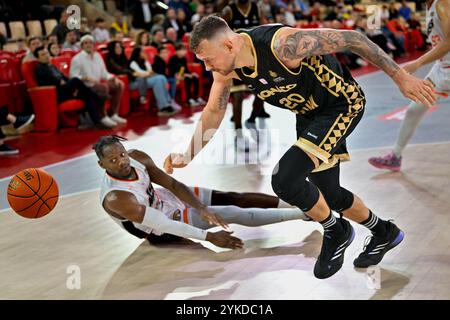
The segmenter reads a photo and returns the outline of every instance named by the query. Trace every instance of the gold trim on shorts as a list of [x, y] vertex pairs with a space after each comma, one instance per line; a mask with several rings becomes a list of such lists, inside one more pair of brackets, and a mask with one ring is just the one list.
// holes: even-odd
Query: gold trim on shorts
[[324, 150], [319, 147], [310, 141], [303, 138], [300, 138], [294, 145], [305, 151], [312, 154], [325, 163], [328, 163], [330, 158], [331, 158], [331, 154]]
[[239, 92], [245, 92], [250, 91], [246, 85], [244, 84], [240, 84], [242, 85], [232, 86], [230, 89], [230, 93]]

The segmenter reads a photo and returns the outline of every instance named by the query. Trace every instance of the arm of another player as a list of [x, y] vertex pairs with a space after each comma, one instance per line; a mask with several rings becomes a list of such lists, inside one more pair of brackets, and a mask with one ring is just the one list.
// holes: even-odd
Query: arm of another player
[[391, 77], [397, 85], [404, 96], [417, 102], [420, 102], [429, 107], [433, 105], [436, 100], [432, 84], [426, 80], [419, 79], [409, 74], [391, 59], [382, 49], [361, 33], [353, 30], [313, 29], [283, 28], [278, 34], [274, 44], [275, 51], [279, 58], [289, 67], [293, 68], [299, 66], [302, 59], [311, 56], [329, 54], [341, 51], [350, 50], [355, 53], [366, 59], [381, 69]]
[[225, 227], [223, 228], [228, 228], [228, 224], [219, 216], [209, 211], [206, 205], [203, 204], [200, 200], [191, 190], [191, 189], [181, 182], [175, 179], [156, 166], [156, 165], [149, 155], [144, 152], [137, 150], [133, 150], [130, 154], [130, 156], [141, 163], [145, 166], [150, 177], [151, 181], [169, 190], [178, 198], [198, 210], [203, 220], [215, 225]]
[[441, 22], [442, 28], [444, 34], [444, 38], [432, 49], [428, 52], [419, 58], [404, 66], [404, 68], [408, 73], [413, 73], [422, 66], [426, 65], [439, 59], [446, 55], [450, 50], [450, 15], [448, 14], [450, 11], [450, 0], [440, 0], [436, 6], [438, 15]]
[[167, 233], [182, 237], [208, 241], [218, 246], [232, 249], [243, 248], [243, 241], [231, 235], [233, 233], [224, 230], [217, 232], [209, 232], [181, 222], [170, 219], [160, 211], [140, 204], [132, 193], [124, 191], [115, 190], [108, 193], [105, 198], [103, 205], [104, 209], [109, 213], [149, 227], [160, 232]]
[[196, 128], [187, 151], [183, 154], [172, 153], [167, 156], [164, 162], [164, 168], [167, 173], [172, 174], [174, 168], [183, 168], [195, 157], [212, 138], [220, 125], [224, 117], [230, 93], [230, 89], [232, 80], [232, 76], [223, 76], [213, 71], [214, 80], [211, 89], [209, 98], [207, 103], [201, 114], [200, 120]]

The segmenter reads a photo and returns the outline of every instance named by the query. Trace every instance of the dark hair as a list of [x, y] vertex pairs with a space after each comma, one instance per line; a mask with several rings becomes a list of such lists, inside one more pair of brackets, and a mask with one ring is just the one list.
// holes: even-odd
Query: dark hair
[[175, 49], [176, 51], [181, 50], [187, 49], [186, 45], [184, 43], [180, 42], [178, 42], [177, 44], [176, 42]]
[[160, 31], [164, 33], [164, 29], [162, 28], [156, 27], [158, 28], [156, 28], [152, 31], [152, 35], [154, 35], [158, 32]]
[[204, 40], [210, 40], [216, 35], [218, 31], [225, 29], [229, 29], [229, 28], [225, 20], [216, 15], [209, 15], [200, 20], [195, 26], [191, 34], [190, 42], [190, 46], [191, 50], [195, 52], [200, 44]]
[[146, 68], [145, 61], [146, 63], [145, 59], [142, 59], [140, 55], [141, 55], [141, 50], [142, 52], [143, 48], [139, 46], [138, 46], [133, 49], [133, 50], [129, 60], [129, 64], [130, 64], [134, 61], [135, 62], [139, 65], [139, 67], [145, 70]]
[[157, 49], [157, 52], [160, 53], [164, 50], [169, 50], [166, 46], [162, 45], [159, 45]]
[[33, 55], [37, 58], [39, 58], [39, 52], [46, 49], [45, 48], [44, 46], [40, 46], [38, 47], [34, 50]]
[[34, 40], [40, 40], [40, 37], [36, 36], [30, 36], [27, 41], [27, 44], [30, 45], [30, 43]]
[[103, 18], [99, 17], [95, 20], [95, 24], [96, 23], [106, 22], [105, 21]]
[[[51, 46], [54, 45], [58, 46], [58, 47], [60, 46], [56, 43], [50, 42], [49, 44], [48, 42], [47, 49], [49, 52], [50, 56], [54, 57], [53, 56], [53, 54], [51, 52]], [[39, 57], [35, 55], [37, 59]], [[39, 55], [39, 52], [38, 53]]]
[[[127, 66], [128, 62], [125, 54], [125, 50], [123, 46], [122, 42], [114, 40], [110, 42], [109, 42], [107, 46], [108, 51], [107, 58], [107, 64], [109, 68], [110, 66], [111, 61], [118, 65], [119, 66], [123, 67]], [[116, 55], [115, 48], [118, 43], [120, 45], [122, 49], [122, 53], [120, 55]]]
[[103, 152], [104, 148], [115, 143], [117, 143], [121, 144], [122, 141], [127, 141], [127, 139], [116, 135], [110, 135], [108, 136], [101, 136], [97, 142], [92, 146], [92, 149], [95, 150], [96, 154], [99, 159], [103, 158], [104, 156]]

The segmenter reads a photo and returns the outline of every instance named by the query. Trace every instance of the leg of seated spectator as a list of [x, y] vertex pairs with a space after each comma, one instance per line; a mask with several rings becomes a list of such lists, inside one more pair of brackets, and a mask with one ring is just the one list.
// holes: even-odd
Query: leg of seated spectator
[[122, 81], [121, 81], [117, 79], [113, 82], [112, 80], [108, 82], [109, 92], [111, 96], [111, 112], [113, 116], [118, 115], [120, 104], [124, 89], [124, 85]]
[[197, 100], [199, 96], [199, 81], [198, 77], [193, 76], [191, 79], [193, 84], [193, 89], [192, 98], [195, 100]]
[[83, 101], [85, 105], [86, 109], [94, 123], [97, 124], [101, 121], [101, 116], [97, 108], [96, 103], [96, 97], [95, 93], [86, 86], [80, 79], [76, 78], [72, 78], [66, 83], [76, 91], [75, 97]]
[[106, 84], [102, 83], [98, 83], [91, 87], [90, 88], [96, 95], [99, 99], [98, 99], [100, 104], [99, 104], [101, 112], [102, 117], [108, 116], [107, 115], [105, 107], [105, 102], [108, 96], [108, 92], [109, 88]]
[[176, 79], [173, 77], [169, 77], [168, 79], [167, 77], [168, 82], [170, 85], [170, 95], [173, 100], [175, 100], [176, 94]]
[[10, 116], [8, 110], [7, 106], [3, 106], [1, 107], [0, 108], [0, 126], [2, 125], [6, 125], [10, 123], [12, 122], [7, 118]]
[[157, 104], [158, 109], [160, 110], [167, 107], [171, 106], [171, 98], [169, 93], [167, 89], [167, 82], [166, 78], [162, 75], [157, 75], [150, 77], [146, 78], [147, 83], [148, 87], [153, 89], [155, 98], [156, 98]]
[[193, 98], [191, 88], [193, 83], [191, 78], [185, 77], [184, 80], [185, 84], [185, 88], [186, 92], [187, 100], [188, 101]]

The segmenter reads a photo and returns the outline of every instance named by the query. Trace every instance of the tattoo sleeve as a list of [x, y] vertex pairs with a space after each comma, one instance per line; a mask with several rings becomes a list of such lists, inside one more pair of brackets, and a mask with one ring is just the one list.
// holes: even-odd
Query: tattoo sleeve
[[230, 94], [230, 88], [228, 85], [223, 91], [219, 98], [219, 106], [218, 104], [219, 109], [226, 109], [228, 102], [228, 101]]
[[392, 78], [400, 68], [385, 52], [362, 33], [356, 31], [325, 29], [319, 30], [300, 30], [287, 36], [275, 40], [274, 49], [281, 60], [286, 61], [301, 59], [315, 55], [322, 55], [342, 51], [349, 50], [366, 59], [384, 71]]

